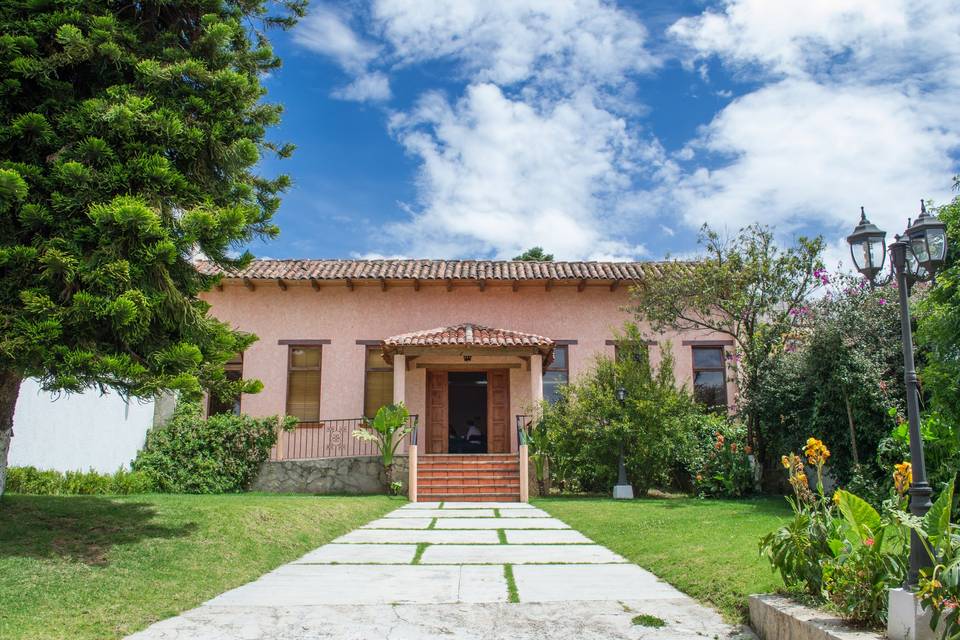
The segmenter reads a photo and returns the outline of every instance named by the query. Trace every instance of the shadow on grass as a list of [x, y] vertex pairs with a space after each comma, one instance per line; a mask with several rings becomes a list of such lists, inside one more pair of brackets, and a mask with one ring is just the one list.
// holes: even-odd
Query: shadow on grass
[[45, 496], [5, 495], [0, 502], [0, 557], [25, 557], [45, 559], [66, 559], [94, 566], [103, 566], [109, 564], [109, 554], [113, 547], [153, 539], [168, 539], [188, 536], [197, 529], [196, 523], [187, 523], [177, 526], [167, 526], [156, 522], [157, 512], [155, 506], [149, 503], [117, 501], [101, 496]]

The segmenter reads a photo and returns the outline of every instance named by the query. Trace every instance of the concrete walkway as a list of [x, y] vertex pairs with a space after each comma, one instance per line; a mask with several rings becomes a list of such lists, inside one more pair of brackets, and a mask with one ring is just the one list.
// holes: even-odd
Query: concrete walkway
[[[656, 577], [533, 506], [515, 503], [445, 503], [411, 503], [243, 586], [227, 592], [182, 615], [155, 624], [130, 638], [140, 640], [374, 639], [621, 638], [710, 638], [735, 636], [737, 630], [724, 624], [717, 613], [699, 604]], [[655, 615], [667, 624], [659, 629], [631, 622], [639, 614]]]

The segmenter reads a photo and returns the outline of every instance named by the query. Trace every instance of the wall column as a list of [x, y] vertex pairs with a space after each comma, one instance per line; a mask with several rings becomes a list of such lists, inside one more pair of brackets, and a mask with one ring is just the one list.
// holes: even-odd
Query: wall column
[[404, 354], [395, 354], [393, 357], [393, 403], [405, 402], [406, 374], [406, 359]]
[[540, 403], [543, 399], [543, 357], [540, 353], [530, 356], [530, 387], [531, 409], [534, 412], [538, 411]]

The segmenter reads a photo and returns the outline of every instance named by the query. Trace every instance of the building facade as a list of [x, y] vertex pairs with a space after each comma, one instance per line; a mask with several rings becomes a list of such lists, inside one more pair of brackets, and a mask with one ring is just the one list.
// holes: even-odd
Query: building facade
[[[273, 455], [275, 459], [314, 458], [364, 454], [363, 445], [349, 436], [359, 419], [387, 403], [403, 401], [417, 421], [420, 454], [504, 454], [518, 451], [517, 423], [534, 411], [540, 400], [554, 398], [558, 387], [589, 371], [599, 356], [615, 357], [617, 339], [625, 322], [634, 319], [628, 308], [631, 288], [682, 264], [663, 263], [381, 260], [260, 260], [240, 272], [225, 274], [219, 286], [204, 295], [216, 317], [260, 338], [233, 366], [236, 375], [262, 380], [263, 392], [241, 397], [237, 405], [218, 403], [211, 410], [235, 410], [258, 416], [289, 414], [301, 420], [299, 428], [285, 435]], [[656, 334], [641, 324], [655, 367], [667, 348], [672, 351], [677, 379], [711, 405], [731, 404], [736, 393], [725, 367], [734, 346], [725, 337], [702, 332]], [[200, 262], [201, 272], [215, 273], [215, 266]]]

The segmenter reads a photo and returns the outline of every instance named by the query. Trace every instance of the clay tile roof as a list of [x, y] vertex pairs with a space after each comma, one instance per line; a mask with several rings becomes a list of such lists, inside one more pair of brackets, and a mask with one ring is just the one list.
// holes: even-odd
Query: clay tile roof
[[542, 262], [520, 261], [405, 259], [389, 260], [307, 260], [303, 259], [283, 260], [264, 260], [254, 260], [247, 268], [233, 272], [225, 272], [210, 261], [199, 261], [195, 264], [200, 272], [207, 275], [222, 273], [229, 278], [306, 280], [381, 280], [504, 280], [574, 280], [639, 281], [646, 277], [661, 275], [666, 265], [674, 265], [683, 269], [685, 262]]
[[457, 325], [424, 330], [389, 337], [384, 340], [384, 347], [391, 348], [410, 346], [469, 346], [492, 347], [533, 347], [553, 349], [554, 343], [552, 339], [539, 335], [466, 323], [462, 323]]

